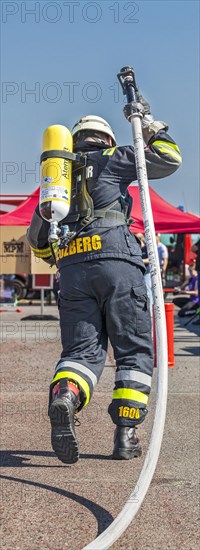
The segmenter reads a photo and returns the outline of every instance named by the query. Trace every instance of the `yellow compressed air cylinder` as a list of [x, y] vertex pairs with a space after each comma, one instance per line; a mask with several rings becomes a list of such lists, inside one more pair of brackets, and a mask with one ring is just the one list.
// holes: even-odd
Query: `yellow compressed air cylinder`
[[50, 222], [54, 221], [59, 222], [63, 220], [68, 215], [70, 207], [71, 195], [72, 169], [72, 161], [62, 157], [62, 152], [72, 152], [73, 144], [73, 140], [72, 135], [69, 129], [62, 125], [52, 125], [45, 130], [43, 136], [43, 154], [41, 160], [41, 175], [40, 196], [39, 207], [41, 216], [46, 220]]

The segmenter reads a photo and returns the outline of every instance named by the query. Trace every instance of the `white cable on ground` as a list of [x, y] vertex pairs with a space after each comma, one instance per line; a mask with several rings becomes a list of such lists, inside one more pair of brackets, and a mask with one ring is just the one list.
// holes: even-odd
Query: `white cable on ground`
[[137, 172], [137, 176], [139, 188], [148, 253], [150, 264], [150, 268], [154, 301], [154, 309], [156, 333], [157, 377], [156, 380], [156, 401], [153, 426], [148, 449], [140, 475], [135, 487], [130, 495], [128, 500], [123, 508], [116, 518], [106, 530], [92, 542], [86, 546], [81, 550], [106, 550], [112, 546], [117, 539], [122, 535], [133, 519], [138, 511], [148, 490], [150, 484], [158, 461], [164, 429], [167, 402], [168, 372], [167, 340], [165, 314], [163, 298], [162, 285], [158, 258], [154, 224], [149, 193], [145, 159], [140, 115], [134, 114], [130, 116], [131, 121]]

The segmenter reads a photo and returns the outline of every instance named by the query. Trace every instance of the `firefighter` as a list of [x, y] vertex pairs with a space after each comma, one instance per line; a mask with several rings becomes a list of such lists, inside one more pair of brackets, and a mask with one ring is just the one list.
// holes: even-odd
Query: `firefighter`
[[[145, 419], [153, 369], [153, 355], [151, 333], [151, 318], [144, 277], [145, 268], [142, 259], [140, 246], [128, 227], [127, 222], [128, 185], [137, 178], [134, 150], [133, 146], [117, 146], [114, 133], [108, 122], [97, 116], [84, 116], [74, 125], [72, 132], [74, 145], [72, 150], [86, 155], [86, 188], [94, 204], [94, 220], [80, 230], [67, 246], [57, 249], [56, 258], [60, 274], [60, 295], [59, 302], [62, 350], [50, 388], [49, 407], [49, 414], [52, 430], [52, 446], [58, 458], [65, 463], [75, 463], [79, 455], [77, 439], [74, 426], [75, 414], [88, 404], [103, 370], [106, 357], [108, 337], [113, 348], [116, 365], [115, 387], [108, 411], [115, 426], [113, 459], [129, 459], [141, 455], [142, 449], [135, 428]], [[175, 172], [181, 163], [180, 151], [173, 139], [167, 134], [168, 128], [165, 123], [154, 120], [150, 112], [149, 105], [141, 98], [144, 109], [142, 124], [148, 179], [163, 178]], [[48, 262], [52, 260], [48, 239], [49, 224], [41, 218], [37, 206], [28, 233], [28, 240], [36, 256]]]

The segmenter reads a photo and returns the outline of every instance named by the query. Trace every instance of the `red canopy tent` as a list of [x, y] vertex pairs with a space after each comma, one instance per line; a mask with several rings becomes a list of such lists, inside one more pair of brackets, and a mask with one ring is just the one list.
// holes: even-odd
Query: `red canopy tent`
[[[0, 195], [0, 215], [7, 213], [11, 211], [12, 211], [14, 206], [16, 207], [23, 203], [28, 197], [27, 195], [19, 195], [19, 193], [16, 197], [16, 195]], [[2, 207], [3, 204], [3, 209]]]
[[[194, 215], [182, 212], [177, 208], [171, 205], [163, 199], [151, 188], [149, 188], [155, 226], [155, 230], [161, 233], [200, 233], [200, 218]], [[35, 208], [38, 202], [39, 196], [39, 187], [32, 195], [13, 211], [0, 216], [0, 226], [27, 226], [29, 225]], [[135, 221], [131, 226], [131, 231], [135, 233], [144, 231], [138, 186], [129, 186], [129, 192], [133, 200], [133, 205], [131, 215]]]
[[30, 222], [34, 211], [39, 199], [39, 188], [37, 188], [34, 192], [13, 211], [7, 213], [0, 216], [0, 225], [3, 226], [26, 226], [30, 225]]
[[[200, 218], [197, 216], [183, 212], [170, 204], [162, 198], [149, 186], [150, 197], [152, 206], [154, 220], [155, 230], [161, 233], [200, 233]], [[129, 228], [135, 233], [140, 232], [144, 232], [144, 229], [142, 217], [142, 212], [140, 203], [139, 188], [136, 186], [128, 186], [129, 193], [133, 199], [133, 205], [131, 215], [135, 221]]]

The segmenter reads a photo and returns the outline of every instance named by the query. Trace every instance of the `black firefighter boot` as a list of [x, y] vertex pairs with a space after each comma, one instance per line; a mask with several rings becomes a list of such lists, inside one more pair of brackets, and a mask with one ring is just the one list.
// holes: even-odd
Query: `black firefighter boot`
[[128, 460], [137, 457], [141, 456], [142, 450], [139, 440], [136, 435], [136, 431], [135, 428], [126, 427], [122, 426], [117, 426], [115, 431], [114, 438], [114, 446], [112, 458], [118, 460]]
[[79, 399], [80, 390], [77, 384], [66, 379], [62, 379], [53, 387], [52, 398], [49, 409], [49, 415], [52, 429], [51, 440], [52, 447], [56, 454], [58, 459], [64, 463], [69, 464], [77, 462], [79, 457], [78, 443], [75, 432], [74, 423], [74, 414], [78, 404], [80, 404]]

